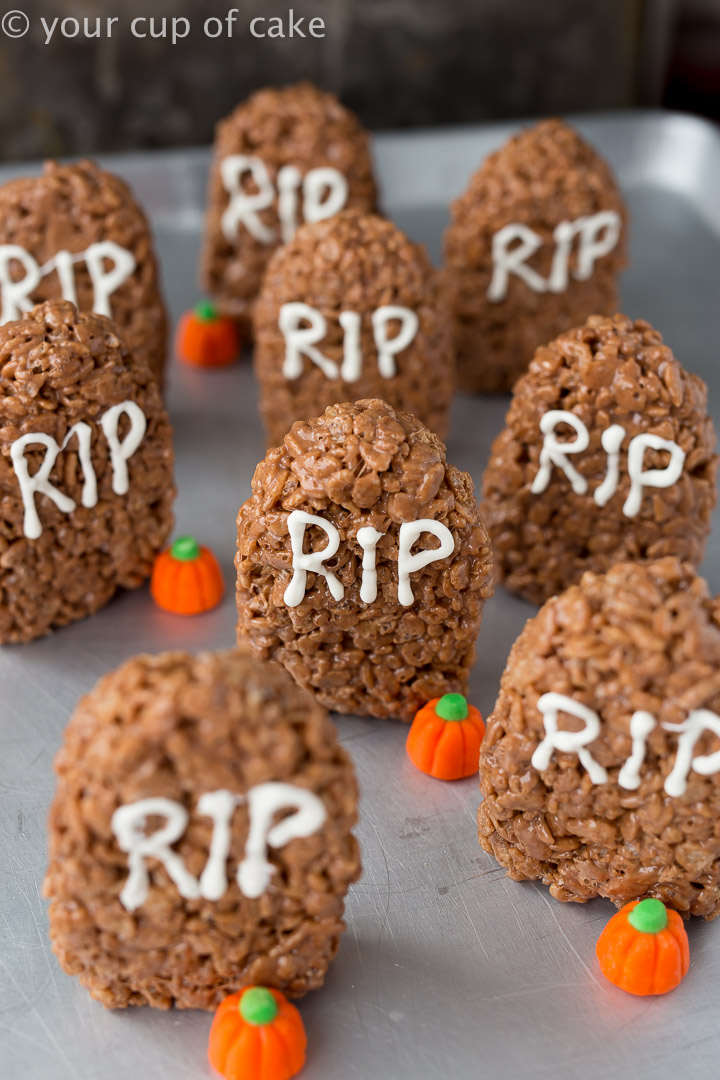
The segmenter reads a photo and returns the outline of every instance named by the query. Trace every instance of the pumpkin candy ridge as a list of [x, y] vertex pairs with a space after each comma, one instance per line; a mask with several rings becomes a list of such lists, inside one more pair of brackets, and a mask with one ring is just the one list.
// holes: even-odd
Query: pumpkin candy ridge
[[259, 1030], [259, 1036], [262, 1046], [263, 1072], [272, 1076], [291, 1076], [293, 1071], [286, 1044], [282, 1038], [276, 1026], [271, 1027], [264, 1027]]
[[480, 745], [485, 731], [485, 726], [479, 711], [461, 695], [455, 693], [432, 699], [416, 713], [406, 741], [406, 750], [413, 764], [421, 771], [435, 778], [443, 780], [455, 780], [470, 776], [477, 772]]
[[242, 1080], [248, 1076], [260, 1076], [260, 1048], [256, 1032], [248, 1026], [235, 1035], [222, 1066], [222, 1073], [226, 1080]]
[[656, 939], [656, 949], [653, 988], [653, 993], [661, 993], [664, 986], [675, 985], [681, 980], [681, 963], [676, 941], [669, 935], [662, 936], [658, 935]]
[[615, 982], [621, 979], [623, 966], [635, 936], [633, 929], [627, 920], [627, 912], [623, 909], [613, 915], [598, 939], [596, 951], [602, 969], [606, 976]]
[[630, 941], [628, 950], [625, 954], [621, 975], [622, 981], [622, 988], [638, 995], [648, 995], [655, 992], [655, 968], [657, 953], [657, 935], [641, 933]]
[[661, 904], [653, 898], [630, 902], [611, 918], [598, 939], [596, 952], [602, 973], [610, 982], [629, 993], [641, 996], [665, 994], [676, 987], [689, 970], [689, 949], [686, 932], [680, 915], [671, 909], [665, 909], [666, 924], [656, 931], [640, 929], [629, 920], [632, 913], [640, 904]]
[[443, 721], [444, 727], [435, 751], [433, 761], [433, 774], [439, 778], [446, 778], [450, 779], [454, 777], [456, 768], [456, 761], [464, 761], [465, 741], [463, 737], [462, 721]]
[[[241, 991], [226, 998], [217, 1009], [209, 1036], [208, 1057], [211, 1065], [227, 1080], [291, 1080], [304, 1065], [307, 1040], [299, 1012], [279, 991], [269, 987], [247, 987]], [[253, 1002], [251, 1008], [243, 1010], [242, 1003], [247, 993], [258, 994], [272, 995], [277, 1011], [264, 1009], [262, 1001]]]
[[164, 610], [183, 615], [199, 614], [212, 609], [223, 599], [225, 585], [221, 569], [215, 556], [209, 548], [198, 544], [194, 537], [186, 536], [178, 539], [157, 557], [151, 580], [151, 591], [154, 601]]
[[[418, 718], [422, 717], [424, 723], [417, 725], [413, 724], [407, 737], [407, 747], [413, 761], [421, 771], [432, 774], [437, 743], [441, 737], [446, 723], [434, 713], [434, 705], [440, 699], [434, 699], [417, 714]], [[425, 717], [425, 711], [429, 710], [432, 705], [433, 713]]]
[[216, 567], [205, 561], [196, 563], [195, 567], [198, 583], [198, 590], [201, 596], [204, 609], [208, 609], [216, 603], [215, 597], [216, 593]]
[[193, 309], [184, 314], [179, 323], [176, 342], [176, 350], [180, 359], [186, 363], [194, 366], [214, 368], [228, 366], [234, 362], [239, 351], [239, 338], [236, 323], [231, 319], [220, 315], [212, 301], [202, 301]]
[[688, 973], [690, 965], [688, 937], [681, 916], [673, 910], [668, 910], [668, 926], [664, 940], [669, 947], [671, 938], [675, 943], [677, 947], [676, 961], [677, 965], [677, 983]]

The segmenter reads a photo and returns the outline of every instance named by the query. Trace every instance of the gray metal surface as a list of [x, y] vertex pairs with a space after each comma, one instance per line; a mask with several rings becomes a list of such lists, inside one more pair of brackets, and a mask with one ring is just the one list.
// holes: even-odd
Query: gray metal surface
[[[356, 762], [363, 791], [360, 837], [365, 870], [348, 898], [348, 930], [324, 988], [301, 1003], [310, 1040], [306, 1076], [315, 1080], [417, 1080], [521, 1077], [646, 1078], [717, 1076], [720, 1050], [720, 926], [695, 922], [690, 927], [692, 968], [682, 987], [665, 999], [634, 999], [607, 985], [595, 967], [594, 942], [613, 909], [608, 904], [560, 905], [540, 885], [512, 883], [475, 842], [476, 782], [438, 783], [416, 773], [404, 755], [405, 730], [401, 725], [339, 717], [339, 731]], [[30, 645], [0, 649], [0, 1075], [5, 1080], [190, 1080], [210, 1074], [204, 1054], [210, 1017], [204, 1013], [107, 1012], [60, 970], [49, 948], [41, 886], [45, 865], [45, 818], [54, 787], [51, 763], [74, 703], [103, 673], [139, 650], [227, 647], [234, 639], [233, 579], [234, 519], [263, 448], [251, 368], [245, 363], [229, 371], [205, 372], [171, 366], [169, 401], [177, 447], [177, 532], [196, 532], [221, 558], [229, 589], [221, 609], [193, 620], [162, 615], [143, 590], [121, 596], [97, 616]], [[720, 136], [700, 120], [653, 113], [583, 119], [578, 125], [614, 165], [632, 210], [632, 264], [623, 281], [623, 310], [658, 325], [684, 365], [707, 379], [715, 415], [720, 416]], [[448, 200], [459, 192], [484, 155], [508, 137], [509, 126], [378, 138], [377, 157], [387, 212], [437, 256]], [[108, 163], [130, 180], [154, 219], [168, 300], [175, 317], [197, 298], [195, 272], [207, 161], [206, 151], [115, 159]], [[486, 715], [491, 709], [509, 647], [532, 608], [500, 591], [486, 608], [471, 696]], [[501, 427], [507, 400], [457, 398], [448, 455], [479, 483], [491, 440]], [[718, 518], [704, 568], [715, 592], [720, 590]], [[5, 168], [0, 179], [22, 170]]]

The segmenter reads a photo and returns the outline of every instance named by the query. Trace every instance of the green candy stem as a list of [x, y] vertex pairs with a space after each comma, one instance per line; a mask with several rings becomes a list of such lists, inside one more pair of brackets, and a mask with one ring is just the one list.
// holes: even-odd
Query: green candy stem
[[176, 540], [172, 545], [170, 551], [173, 558], [179, 561], [193, 561], [199, 558], [200, 552], [200, 548], [196, 540], [190, 536], [184, 536]]
[[465, 719], [468, 715], [468, 707], [467, 702], [464, 696], [458, 693], [448, 693], [441, 697], [437, 703], [435, 709], [437, 716], [447, 721], [459, 721]]
[[259, 1026], [271, 1023], [278, 1014], [278, 1006], [276, 1000], [268, 989], [260, 987], [251, 987], [242, 995], [239, 1005], [239, 1010], [242, 1017], [247, 1023]]
[[660, 900], [653, 898], [647, 898], [638, 903], [628, 915], [628, 921], [639, 932], [655, 934], [665, 929], [668, 923], [667, 913], [664, 905]]
[[204, 300], [197, 304], [194, 310], [197, 317], [202, 321], [213, 321], [217, 318], [218, 314], [217, 308], [213, 302], [209, 300]]

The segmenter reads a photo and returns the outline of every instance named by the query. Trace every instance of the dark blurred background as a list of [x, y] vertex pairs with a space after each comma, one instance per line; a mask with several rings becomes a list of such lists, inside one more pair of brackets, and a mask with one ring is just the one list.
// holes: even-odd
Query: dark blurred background
[[[720, 0], [293, 0], [294, 16], [324, 18], [325, 38], [256, 40], [247, 29], [253, 16], [286, 16], [289, 5], [269, 0], [237, 0], [236, 5], [197, 0], [8, 0], [0, 13], [18, 7], [30, 17], [30, 31], [17, 41], [0, 34], [0, 93], [1, 157], [7, 159], [210, 142], [215, 121], [258, 86], [307, 78], [339, 94], [371, 128], [474, 122], [490, 119], [640, 106], [671, 107], [720, 118]], [[83, 20], [119, 16], [111, 38], [61, 38], [59, 25], [47, 46], [39, 17]], [[185, 17], [191, 21], [190, 35], [173, 45], [169, 39], [133, 38], [129, 26], [135, 16], [153, 16], [159, 31], [161, 18]], [[210, 39], [203, 33], [203, 21], [211, 15], [222, 19], [231, 5], [240, 8], [233, 36]]]

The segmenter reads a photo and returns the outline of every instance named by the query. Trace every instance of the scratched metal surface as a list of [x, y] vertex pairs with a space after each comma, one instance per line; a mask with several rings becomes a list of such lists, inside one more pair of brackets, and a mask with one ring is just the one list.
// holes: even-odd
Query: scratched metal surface
[[[560, 1074], [594, 1080], [613, 1075], [639, 1079], [677, 1075], [716, 1076], [720, 1037], [720, 925], [691, 924], [692, 969], [682, 987], [667, 999], [632, 999], [604, 983], [594, 965], [594, 941], [612, 909], [605, 903], [560, 906], [540, 885], [512, 883], [478, 847], [475, 839], [476, 783], [440, 784], [415, 773], [404, 756], [402, 726], [340, 717], [338, 730], [356, 761], [363, 792], [360, 834], [365, 873], [348, 898], [348, 931], [324, 989], [301, 1003], [309, 1037], [308, 1079], [329, 1080], [376, 1077], [380, 1080], [465, 1080], [485, 1076], [548, 1080]], [[235, 515], [263, 449], [252, 376], [247, 363], [230, 371], [205, 373], [171, 368], [169, 403], [177, 436], [177, 532], [195, 531], [219, 553], [230, 589], [220, 610], [194, 620], [174, 619], [155, 610], [145, 590], [120, 596], [98, 616], [33, 644], [0, 649], [0, 1076], [5, 1080], [190, 1080], [209, 1074], [204, 1052], [210, 1017], [204, 1013], [107, 1012], [61, 971], [50, 952], [40, 888], [45, 866], [45, 818], [53, 790], [52, 759], [75, 701], [105, 672], [139, 650], [222, 647], [233, 642], [232, 565]], [[632, 210], [632, 264], [623, 282], [623, 309], [658, 325], [684, 365], [708, 379], [715, 414], [720, 413], [720, 136], [699, 120], [676, 116], [627, 114], [581, 120], [578, 125], [615, 166]], [[377, 157], [387, 212], [437, 256], [448, 203], [483, 157], [508, 137], [509, 125], [438, 133], [420, 133], [377, 139]], [[108, 163], [128, 178], [153, 216], [172, 316], [193, 303], [207, 153], [194, 151], [120, 158]], [[532, 608], [500, 591], [486, 610], [471, 695], [485, 714], [491, 709], [508, 649]], [[502, 425], [506, 401], [459, 398], [455, 405], [449, 456], [479, 482], [492, 438]], [[705, 568], [715, 592], [720, 589], [717, 521]], [[0, 168], [0, 180], [24, 170]]]

